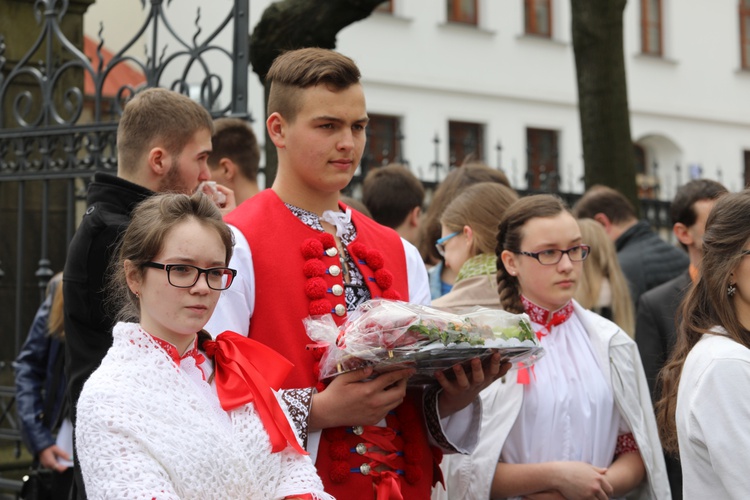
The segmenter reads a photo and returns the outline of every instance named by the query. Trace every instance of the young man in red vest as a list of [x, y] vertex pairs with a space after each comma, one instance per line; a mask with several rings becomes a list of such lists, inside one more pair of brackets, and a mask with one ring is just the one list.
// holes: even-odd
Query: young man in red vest
[[339, 202], [339, 192], [350, 182], [362, 156], [368, 119], [359, 71], [351, 59], [329, 50], [309, 48], [288, 52], [276, 58], [266, 78], [271, 82], [268, 104], [267, 130], [278, 151], [278, 172], [273, 186], [240, 205], [225, 218], [235, 233], [236, 244], [231, 266], [239, 271], [236, 282], [222, 297], [207, 330], [216, 334], [226, 330], [239, 331], [276, 349], [296, 365], [282, 392], [293, 413], [292, 417], [328, 491], [340, 500], [371, 498], [406, 499], [429, 499], [432, 485], [440, 480], [438, 461], [443, 452], [469, 452], [475, 445], [480, 412], [477, 393], [507, 370], [497, 354], [486, 367], [474, 359], [467, 373], [457, 364], [453, 383], [440, 374], [436, 388], [420, 391], [406, 390], [411, 368], [372, 377], [372, 368], [343, 374], [324, 386], [318, 379], [319, 349], [312, 349], [302, 321], [306, 316], [330, 313], [339, 325], [356, 306], [371, 298], [397, 299], [425, 304], [430, 300], [426, 271], [416, 248], [400, 238], [395, 231], [380, 225]]

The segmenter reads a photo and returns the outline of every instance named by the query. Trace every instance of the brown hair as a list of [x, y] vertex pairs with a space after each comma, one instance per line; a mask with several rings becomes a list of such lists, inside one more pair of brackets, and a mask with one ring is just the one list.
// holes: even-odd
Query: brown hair
[[494, 182], [510, 187], [508, 180], [504, 173], [481, 163], [473, 163], [453, 169], [438, 186], [427, 209], [420, 225], [418, 248], [425, 264], [440, 262], [442, 258], [435, 248], [435, 242], [441, 237], [441, 228], [440, 219], [445, 208], [462, 190], [471, 185], [481, 182]]
[[[724, 186], [716, 181], [705, 179], [697, 179], [689, 182], [680, 187], [677, 192], [670, 205], [670, 216], [672, 224], [680, 223], [689, 228], [695, 224], [697, 219], [697, 214], [695, 208], [695, 204], [700, 201], [707, 200], [714, 200], [729, 191]], [[680, 245], [685, 249], [688, 248], [680, 241]]]
[[502, 307], [507, 311], [518, 314], [524, 311], [521, 303], [517, 277], [510, 275], [505, 267], [501, 257], [502, 251], [507, 250], [514, 253], [520, 251], [521, 243], [524, 236], [523, 227], [530, 220], [536, 218], [548, 218], [569, 210], [563, 200], [554, 195], [541, 194], [528, 196], [520, 199], [508, 208], [499, 225], [496, 250], [498, 271], [497, 275], [498, 291]]
[[602, 185], [594, 185], [586, 191], [582, 197], [574, 204], [572, 212], [576, 218], [592, 218], [599, 213], [603, 213], [613, 223], [617, 224], [637, 218], [637, 212], [631, 203], [624, 195], [612, 188]]
[[256, 181], [260, 158], [259, 146], [255, 135], [250, 125], [247, 121], [238, 118], [224, 117], [214, 121], [215, 129], [212, 138], [212, 150], [207, 159], [210, 168], [215, 169], [219, 167], [219, 163], [222, 158], [228, 158], [239, 167], [241, 175], [251, 181]]
[[270, 82], [270, 88], [267, 103], [267, 116], [277, 112], [285, 118], [290, 123], [294, 121], [301, 106], [301, 90], [321, 84], [326, 85], [330, 91], [341, 91], [359, 82], [361, 75], [359, 70], [353, 60], [341, 54], [331, 50], [319, 48], [303, 48], [282, 53], [273, 62], [266, 76], [266, 82]]
[[507, 186], [490, 182], [484, 182], [468, 187], [447, 206], [440, 220], [441, 224], [446, 226], [450, 231], [462, 231], [464, 226], [470, 226], [473, 232], [473, 255], [484, 254], [493, 254], [496, 246], [498, 226], [506, 210], [519, 198], [516, 192]]
[[620, 266], [614, 244], [608, 237], [602, 225], [592, 219], [583, 218], [577, 221], [582, 234], [582, 241], [591, 247], [590, 253], [583, 263], [583, 271], [580, 276], [578, 287], [574, 296], [577, 301], [586, 309], [595, 309], [599, 299], [602, 284], [605, 279], [609, 282], [611, 294], [612, 321], [616, 324], [632, 338], [635, 333], [635, 325], [634, 310], [628, 284]]
[[213, 132], [213, 121], [208, 111], [199, 104], [186, 96], [164, 88], [149, 88], [139, 93], [126, 104], [118, 125], [117, 136], [118, 166], [123, 172], [134, 173], [139, 167], [145, 154], [154, 147], [160, 146], [172, 155], [178, 155], [199, 129]]
[[167, 193], [154, 195], [139, 204], [133, 212], [132, 219], [124, 235], [119, 248], [118, 257], [111, 280], [112, 290], [111, 304], [117, 312], [115, 317], [119, 321], [138, 321], [140, 317], [139, 301], [127, 285], [124, 262], [129, 259], [135, 267], [142, 275], [145, 263], [150, 261], [158, 254], [170, 232], [175, 226], [192, 218], [207, 227], [215, 229], [226, 249], [225, 262], [229, 264], [233, 249], [233, 236], [228, 226], [223, 222], [221, 212], [209, 198], [201, 192], [197, 192], [191, 196], [177, 193]]
[[392, 164], [370, 170], [363, 181], [362, 190], [362, 200], [369, 210], [374, 220], [383, 225], [393, 228], [398, 227], [415, 207], [421, 207], [424, 200], [424, 189], [420, 180], [402, 164]]
[[743, 256], [742, 252], [750, 237], [750, 190], [746, 189], [739, 193], [726, 194], [718, 199], [708, 218], [703, 239], [703, 254], [698, 279], [681, 305], [681, 320], [678, 325], [676, 345], [667, 363], [658, 376], [662, 395], [656, 406], [656, 416], [664, 449], [675, 454], [678, 450], [675, 417], [677, 394], [683, 366], [686, 358], [693, 347], [700, 339], [703, 334], [713, 334], [711, 327], [722, 326], [731, 339], [750, 349], [750, 333], [739, 321], [733, 299], [726, 293], [731, 280], [731, 275], [739, 265]]

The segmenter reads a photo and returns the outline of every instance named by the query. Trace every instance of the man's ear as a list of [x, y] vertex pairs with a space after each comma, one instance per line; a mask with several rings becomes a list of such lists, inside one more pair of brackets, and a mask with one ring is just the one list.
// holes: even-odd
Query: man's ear
[[602, 213], [598, 213], [593, 216], [593, 219], [602, 225], [607, 233], [612, 225], [611, 221], [606, 214]]
[[150, 169], [153, 174], [157, 176], [162, 176], [166, 174], [169, 168], [168, 161], [169, 154], [161, 147], [154, 147], [148, 152], [147, 161]]
[[237, 166], [233, 161], [228, 158], [221, 158], [219, 162], [219, 167], [223, 172], [223, 178], [229, 181], [233, 181], [237, 173]]
[[421, 217], [421, 207], [416, 205], [409, 213], [407, 217], [407, 222], [410, 227], [418, 227], [420, 223]]
[[287, 123], [281, 114], [277, 112], [273, 112], [268, 118], [266, 124], [268, 133], [270, 138], [276, 147], [281, 148], [285, 148], [285, 139]]
[[692, 245], [695, 242], [687, 227], [682, 223], [675, 223], [673, 227], [673, 233], [676, 237], [683, 245], [688, 246]]
[[500, 257], [505, 267], [507, 272], [512, 276], [517, 276], [518, 272], [516, 260], [516, 254], [507, 250], [503, 250]]

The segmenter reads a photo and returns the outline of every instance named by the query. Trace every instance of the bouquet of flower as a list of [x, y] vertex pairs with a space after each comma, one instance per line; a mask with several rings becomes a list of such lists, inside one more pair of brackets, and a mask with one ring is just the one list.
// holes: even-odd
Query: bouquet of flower
[[418, 377], [409, 383], [422, 383], [430, 380], [435, 371], [442, 370], [476, 357], [485, 358], [500, 350], [504, 359], [511, 362], [523, 361], [528, 366], [543, 352], [525, 314], [518, 315], [499, 310], [476, 307], [458, 314], [434, 308], [397, 301], [375, 299], [362, 304], [341, 326], [337, 326], [330, 315], [310, 317], [304, 320], [308, 335], [320, 345], [326, 345], [326, 351], [320, 362], [320, 378], [324, 379], [367, 366], [373, 366], [377, 373], [408, 367], [416, 367]]

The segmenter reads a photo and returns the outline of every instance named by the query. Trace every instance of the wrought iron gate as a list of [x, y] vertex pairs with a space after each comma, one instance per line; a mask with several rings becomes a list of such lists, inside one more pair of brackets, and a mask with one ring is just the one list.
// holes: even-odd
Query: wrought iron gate
[[[0, 385], [11, 383], [8, 366], [20, 348], [49, 279], [64, 266], [66, 249], [83, 212], [86, 186], [96, 171], [116, 171], [116, 125], [126, 101], [142, 88], [162, 86], [190, 95], [216, 116], [228, 115], [249, 119], [248, 104], [249, 0], [225, 0], [226, 13], [216, 14], [223, 9], [221, 1], [211, 2], [210, 17], [218, 21], [210, 28], [198, 5], [190, 22], [174, 22], [175, 12], [185, 13], [184, 1], [170, 10], [171, 0], [130, 1], [146, 19], [141, 26], [132, 26], [132, 39], [115, 51], [107, 52], [105, 26], [99, 26], [98, 40], [75, 44], [70, 39], [84, 40], [83, 33], [65, 33], [70, 0], [37, 0], [33, 5], [36, 24], [27, 28], [39, 34], [23, 56], [10, 62], [7, 45], [20, 43], [0, 35], [0, 337], [0, 375]], [[14, 436], [15, 421], [5, 419], [0, 425], [10, 432], [0, 434], [0, 439]], [[117, 73], [140, 74], [137, 83], [118, 81]], [[12, 391], [0, 391], [3, 407], [12, 404]], [[143, 56], [135, 55], [143, 45]], [[181, 32], [188, 25], [189, 34]]]

